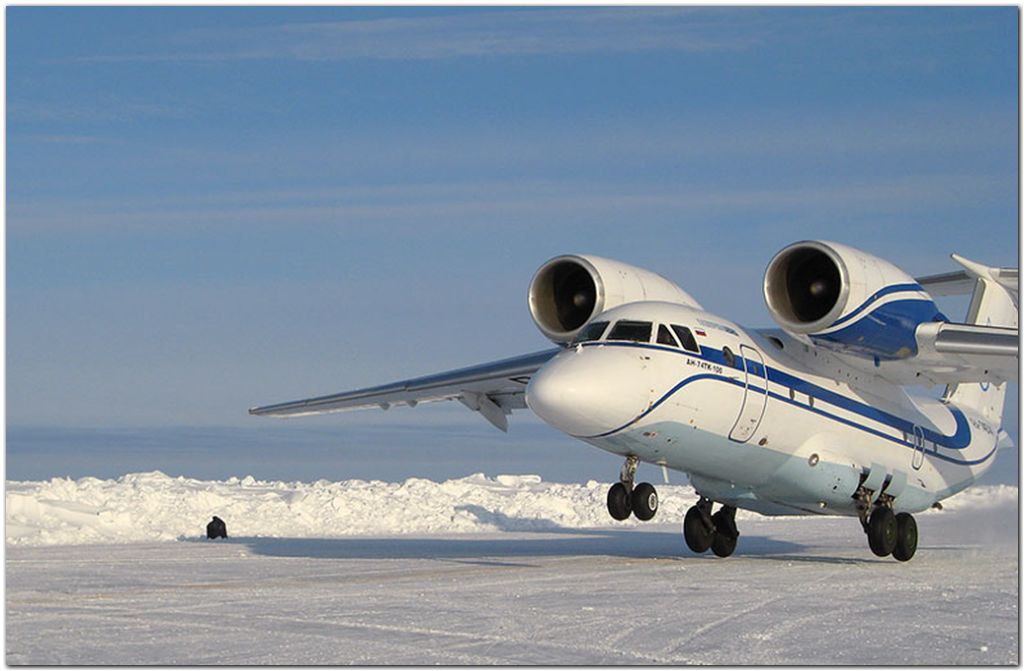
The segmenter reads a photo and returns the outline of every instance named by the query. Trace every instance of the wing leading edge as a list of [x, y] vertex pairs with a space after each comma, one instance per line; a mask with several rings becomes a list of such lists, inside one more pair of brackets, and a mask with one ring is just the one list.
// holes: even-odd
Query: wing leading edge
[[1010, 292], [1016, 302], [1019, 298], [1019, 270], [1015, 268], [1009, 268], [987, 267], [968, 260], [961, 256], [955, 254], [951, 257], [966, 268], [962, 270], [932, 275], [916, 278], [917, 282], [932, 296], [966, 295], [974, 292], [977, 282], [980, 278], [991, 279]]
[[478, 412], [493, 425], [506, 432], [508, 428], [508, 417], [513, 409], [526, 409], [524, 397], [526, 386], [531, 376], [561, 349], [553, 348], [547, 350], [422, 377], [399, 381], [384, 385], [270, 405], [251, 408], [248, 412], [253, 415], [283, 417], [305, 416], [376, 407], [386, 409], [395, 405], [415, 406], [420, 403], [448, 400], [458, 400], [472, 410]]

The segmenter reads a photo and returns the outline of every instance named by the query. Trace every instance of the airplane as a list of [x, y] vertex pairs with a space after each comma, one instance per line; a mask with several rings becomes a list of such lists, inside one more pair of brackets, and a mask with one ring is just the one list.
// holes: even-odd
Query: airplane
[[[989, 267], [952, 254], [962, 270], [915, 279], [891, 263], [842, 243], [810, 240], [790, 244], [770, 259], [762, 289], [769, 313], [780, 328], [749, 329], [708, 311], [681, 287], [654, 272], [598, 256], [570, 254], [549, 259], [535, 272], [528, 289], [529, 310], [536, 325], [556, 348], [391, 384], [249, 409], [253, 416], [297, 416], [456, 399], [504, 432], [512, 411], [528, 408], [553, 428], [624, 459], [618, 478], [607, 492], [607, 510], [614, 520], [651, 520], [659, 510], [655, 486], [634, 480], [640, 462], [686, 473], [699, 498], [682, 520], [685, 544], [694, 552], [727, 557], [735, 551], [739, 535], [735, 519], [737, 508], [768, 515], [838, 515], [858, 518], [873, 554], [907, 562], [917, 552], [918, 536], [914, 515], [967, 488], [992, 465], [997, 449], [1013, 446], [1001, 425], [1007, 382], [1018, 379], [1018, 269]], [[940, 312], [932, 297], [973, 294], [964, 322], [953, 322]], [[946, 384], [941, 399], [928, 394], [924, 387]]]

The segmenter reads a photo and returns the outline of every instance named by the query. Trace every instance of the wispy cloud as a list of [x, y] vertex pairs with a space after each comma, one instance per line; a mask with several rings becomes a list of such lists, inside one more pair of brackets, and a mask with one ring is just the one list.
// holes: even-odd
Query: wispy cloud
[[111, 141], [110, 139], [92, 135], [31, 134], [24, 137], [24, 139], [30, 142], [36, 142], [46, 144], [69, 145], [92, 145]]
[[861, 180], [850, 183], [779, 187], [742, 185], [709, 189], [680, 184], [651, 187], [602, 183], [581, 185], [555, 182], [420, 184], [225, 194], [220, 202], [208, 198], [198, 203], [182, 197], [176, 203], [137, 201], [103, 205], [95, 202], [9, 205], [8, 231], [17, 235], [114, 230], [184, 231], [192, 227], [240, 227], [325, 226], [354, 229], [384, 225], [413, 234], [444, 227], [493, 226], [498, 222], [513, 223], [524, 228], [547, 227], [554, 221], [595, 226], [629, 220], [655, 221], [694, 218], [710, 219], [744, 213], [790, 217], [833, 216], [836, 211], [852, 217], [882, 213], [921, 213], [944, 207], [977, 206], [1012, 194], [1016, 184], [1012, 176], [963, 174], [909, 176], [902, 179]]
[[417, 60], [503, 55], [578, 54], [597, 51], [628, 52], [663, 50], [694, 52], [741, 50], [758, 44], [772, 32], [764, 14], [754, 9], [740, 14], [727, 10], [667, 8], [637, 8], [603, 9], [583, 8], [552, 10], [475, 11], [471, 13], [433, 16], [284, 24], [252, 28], [195, 30], [177, 34], [163, 50], [158, 46], [128, 53], [87, 55], [76, 60], [88, 62], [171, 61], [215, 61], [269, 59], [323, 61], [367, 58]]
[[44, 122], [101, 123], [131, 121], [144, 118], [186, 118], [194, 113], [188, 104], [178, 102], [172, 103], [149, 101], [128, 100], [118, 97], [106, 97], [84, 104], [77, 100], [44, 99], [10, 100], [7, 109], [8, 121], [37, 123]]

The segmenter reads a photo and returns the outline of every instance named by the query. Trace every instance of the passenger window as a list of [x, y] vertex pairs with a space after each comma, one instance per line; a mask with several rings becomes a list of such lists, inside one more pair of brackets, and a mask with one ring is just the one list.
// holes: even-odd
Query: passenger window
[[651, 337], [652, 323], [648, 322], [621, 320], [616, 323], [612, 328], [606, 340], [621, 340], [639, 342], [649, 342]]
[[674, 347], [679, 347], [678, 343], [672, 333], [665, 325], [659, 324], [657, 336], [657, 343]]
[[736, 361], [735, 356], [731, 350], [727, 347], [723, 347], [722, 353], [726, 363], [730, 367], [735, 367]]
[[700, 350], [694, 337], [689, 328], [673, 324], [672, 328], [679, 339], [679, 341], [684, 349], [685, 349], [699, 354]]
[[609, 323], [608, 321], [598, 321], [590, 324], [583, 328], [577, 335], [571, 344], [576, 344], [591, 341], [598, 340], [604, 332]]

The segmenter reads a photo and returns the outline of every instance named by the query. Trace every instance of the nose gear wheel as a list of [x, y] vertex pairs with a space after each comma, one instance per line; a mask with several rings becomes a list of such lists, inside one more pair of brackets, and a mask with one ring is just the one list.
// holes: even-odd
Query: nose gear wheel
[[649, 483], [641, 483], [633, 486], [639, 460], [634, 454], [626, 457], [620, 472], [620, 481], [611, 486], [607, 495], [607, 507], [610, 515], [613, 519], [621, 521], [626, 519], [632, 514], [642, 521], [648, 521], [654, 517], [659, 507], [659, 498], [653, 485]]

